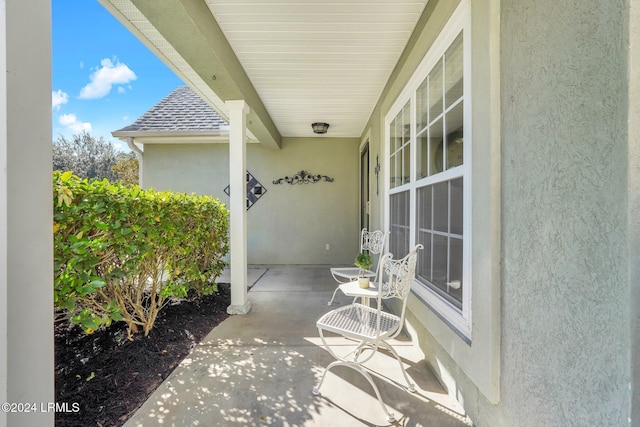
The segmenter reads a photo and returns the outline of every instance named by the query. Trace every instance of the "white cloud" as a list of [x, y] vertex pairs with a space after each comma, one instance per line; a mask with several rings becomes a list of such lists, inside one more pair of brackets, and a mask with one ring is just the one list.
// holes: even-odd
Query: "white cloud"
[[83, 131], [92, 132], [92, 127], [91, 123], [87, 122], [79, 122], [75, 114], [71, 113], [69, 114], [64, 114], [59, 117], [59, 123], [66, 127], [74, 133], [80, 133]]
[[59, 112], [61, 105], [66, 104], [68, 101], [68, 94], [62, 91], [62, 90], [58, 90], [56, 91], [52, 91], [52, 110], [55, 109]]
[[119, 94], [123, 94], [127, 92], [128, 91], [132, 91], [133, 89], [133, 87], [130, 83], [129, 85], [123, 86], [118, 86], [118, 88], [117, 90]]
[[117, 140], [112, 140], [111, 143], [117, 151], [126, 152], [130, 152], [132, 151], [125, 141]]
[[92, 73], [90, 77], [91, 82], [82, 88], [79, 97], [81, 99], [94, 99], [101, 98], [109, 94], [114, 84], [115, 85], [127, 84], [137, 78], [134, 72], [124, 63], [120, 63], [117, 59], [115, 64], [108, 58], [101, 60], [101, 66]]

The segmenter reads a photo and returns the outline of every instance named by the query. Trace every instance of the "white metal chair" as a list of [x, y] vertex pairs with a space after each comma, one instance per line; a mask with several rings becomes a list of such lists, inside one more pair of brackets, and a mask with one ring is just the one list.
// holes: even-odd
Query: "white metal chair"
[[[384, 249], [387, 233], [380, 230], [369, 231], [364, 227], [361, 232], [360, 245], [360, 252], [368, 252], [375, 255], [381, 255]], [[336, 268], [329, 268], [333, 277], [339, 284], [350, 282], [360, 277], [373, 277], [377, 274], [373, 271], [369, 270], [362, 271], [360, 268], [354, 267], [334, 267]], [[339, 287], [336, 287], [331, 299], [327, 304], [332, 305]]]
[[[356, 303], [335, 309], [322, 316], [316, 323], [323, 344], [336, 360], [327, 366], [318, 384], [313, 388], [312, 393], [317, 396], [328, 371], [336, 366], [345, 366], [360, 372], [371, 385], [383, 410], [387, 415], [387, 420], [392, 424], [395, 420], [394, 414], [386, 408], [379, 391], [366, 367], [362, 365], [373, 357], [379, 348], [385, 349], [392, 353], [397, 360], [408, 386], [408, 391], [415, 392], [415, 386], [410, 380], [403, 367], [400, 357], [388, 341], [396, 337], [403, 329], [407, 301], [411, 285], [414, 279], [417, 260], [417, 251], [423, 248], [419, 243], [407, 256], [399, 260], [392, 259], [392, 254], [386, 254], [381, 258], [378, 266], [375, 284], [377, 288], [377, 307]], [[333, 332], [358, 343], [355, 349], [343, 355], [339, 354], [330, 347], [325, 338], [325, 332]], [[383, 299], [398, 298], [402, 303], [399, 315], [383, 311]]]

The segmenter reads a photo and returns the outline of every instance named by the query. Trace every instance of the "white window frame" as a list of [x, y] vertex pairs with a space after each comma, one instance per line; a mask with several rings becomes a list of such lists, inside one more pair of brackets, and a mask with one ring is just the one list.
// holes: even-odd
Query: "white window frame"
[[[439, 182], [447, 181], [459, 177], [463, 177], [463, 225], [464, 229], [463, 240], [463, 287], [462, 310], [455, 307], [422, 282], [415, 280], [411, 290], [442, 319], [469, 343], [471, 342], [472, 323], [471, 306], [472, 297], [471, 268], [471, 226], [472, 220], [471, 193], [472, 124], [471, 117], [471, 16], [469, 2], [465, 0], [460, 3], [396, 100], [385, 117], [384, 153], [385, 169], [385, 228], [390, 230], [390, 196], [399, 192], [410, 191], [410, 248], [416, 244], [417, 224], [416, 211], [417, 189]], [[417, 180], [416, 92], [418, 88], [456, 38], [463, 31], [463, 88], [464, 116], [463, 120], [464, 138], [463, 164], [435, 175], [428, 176]], [[410, 183], [391, 188], [390, 183], [390, 125], [396, 116], [409, 101], [411, 118], [410, 175]]]

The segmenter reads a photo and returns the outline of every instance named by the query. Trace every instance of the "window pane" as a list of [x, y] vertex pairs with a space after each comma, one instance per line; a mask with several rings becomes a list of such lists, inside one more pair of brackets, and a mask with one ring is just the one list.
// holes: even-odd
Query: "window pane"
[[447, 290], [448, 294], [452, 299], [451, 302], [460, 309], [462, 306], [462, 300], [463, 284], [462, 280], [463, 262], [463, 240], [455, 238], [450, 238], [449, 273], [448, 281], [449, 285]]
[[409, 249], [409, 191], [405, 191], [390, 196], [391, 216], [390, 214], [391, 233], [389, 239], [389, 248], [396, 258], [402, 257], [408, 253]]
[[423, 187], [417, 190], [418, 201], [417, 206], [418, 211], [417, 214], [418, 228], [426, 230], [432, 230], [432, 194], [433, 186], [426, 186], [428, 187]]
[[441, 118], [429, 128], [429, 146], [431, 158], [431, 163], [430, 176], [443, 171], [444, 160], [443, 143], [443, 120]]
[[447, 169], [464, 164], [463, 163], [463, 102], [461, 102], [451, 110], [446, 113], [446, 128], [448, 133], [446, 138], [447, 150], [446, 155]]
[[392, 154], [397, 150], [398, 144], [398, 139], [396, 125], [396, 119], [394, 119], [390, 124], [389, 131], [390, 137], [389, 146], [390, 150], [390, 154]]
[[410, 138], [411, 126], [410, 107], [410, 103], [407, 103], [403, 108], [402, 113], [401, 111], [402, 117], [402, 143], [404, 144], [408, 142]]
[[441, 289], [446, 291], [446, 286], [448, 271], [447, 265], [448, 253], [448, 238], [444, 236], [434, 235], [433, 238], [433, 249], [432, 259], [433, 267], [431, 283]]
[[462, 280], [463, 266], [463, 239], [461, 238], [463, 230], [463, 178], [457, 178], [450, 181], [446, 181], [416, 189], [416, 220], [417, 224], [416, 241], [424, 246], [424, 253], [419, 257], [418, 272], [418, 279], [429, 286], [439, 295], [457, 308], [462, 309], [463, 284]]
[[445, 99], [447, 108], [457, 101], [463, 94], [463, 52], [462, 33], [460, 33], [452, 44], [445, 53], [445, 72], [446, 94]]
[[394, 188], [397, 184], [395, 182], [396, 171], [395, 162], [395, 156], [392, 156], [389, 163], [390, 167], [390, 180], [389, 185], [390, 183], [390, 188]]
[[439, 61], [429, 74], [429, 120], [432, 121], [443, 112], [443, 68], [442, 61]]
[[428, 142], [429, 140], [427, 136], [429, 132], [424, 132], [417, 137], [417, 173], [418, 175], [417, 180], [428, 176], [428, 165], [429, 159], [428, 152], [429, 154], [428, 147], [429, 147]]
[[417, 108], [416, 117], [417, 122], [416, 125], [417, 131], [418, 133], [424, 129], [427, 125], [429, 121], [428, 114], [428, 79], [426, 79], [417, 90], [416, 95], [416, 104]]
[[449, 219], [448, 214], [448, 183], [447, 181], [441, 182], [434, 185], [433, 212], [433, 229], [442, 232], [448, 232]]
[[432, 269], [431, 260], [432, 255], [431, 246], [432, 234], [427, 232], [419, 232], [418, 234], [417, 243], [423, 244], [423, 250], [418, 251], [417, 275], [419, 279], [423, 279], [422, 282], [432, 282], [431, 273]]
[[432, 198], [433, 186], [428, 186], [417, 189], [417, 195], [418, 199], [417, 206], [417, 223], [418, 231], [416, 239], [416, 243], [423, 244], [423, 250], [418, 252], [419, 256], [417, 270], [418, 278], [422, 278], [424, 282], [431, 282], [431, 272], [432, 268], [431, 261], [431, 256], [432, 224]]
[[450, 185], [450, 233], [452, 234], [463, 235], [463, 179], [461, 178], [451, 180]]
[[403, 184], [409, 183], [410, 181], [410, 148], [409, 144], [408, 144], [403, 147], [402, 151], [403, 161], [403, 165], [402, 180]]

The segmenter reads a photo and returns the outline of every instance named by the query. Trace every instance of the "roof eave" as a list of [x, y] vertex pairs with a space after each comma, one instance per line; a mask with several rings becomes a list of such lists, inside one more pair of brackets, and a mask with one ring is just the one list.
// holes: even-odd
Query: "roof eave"
[[121, 140], [126, 141], [129, 137], [139, 144], [147, 144], [151, 143], [158, 144], [174, 144], [178, 143], [182, 144], [191, 143], [228, 143], [229, 139], [229, 135], [228, 131], [207, 131], [203, 132], [185, 131], [113, 131], [112, 136]]
[[[98, 0], [110, 13], [124, 25], [197, 92], [220, 114], [223, 119], [227, 120], [225, 100], [244, 99], [252, 108], [247, 118], [247, 127], [250, 142], [260, 142], [267, 148], [280, 148], [282, 137], [263, 103], [217, 23], [204, 2], [177, 2], [169, 0], [157, 0], [153, 2], [134, 0], [119, 1], [117, 7], [112, 0]], [[162, 40], [158, 45], [149, 39], [149, 31]], [[168, 59], [177, 55], [180, 57], [177, 64]], [[165, 49], [173, 50], [165, 55]], [[206, 96], [208, 91], [212, 96]]]

